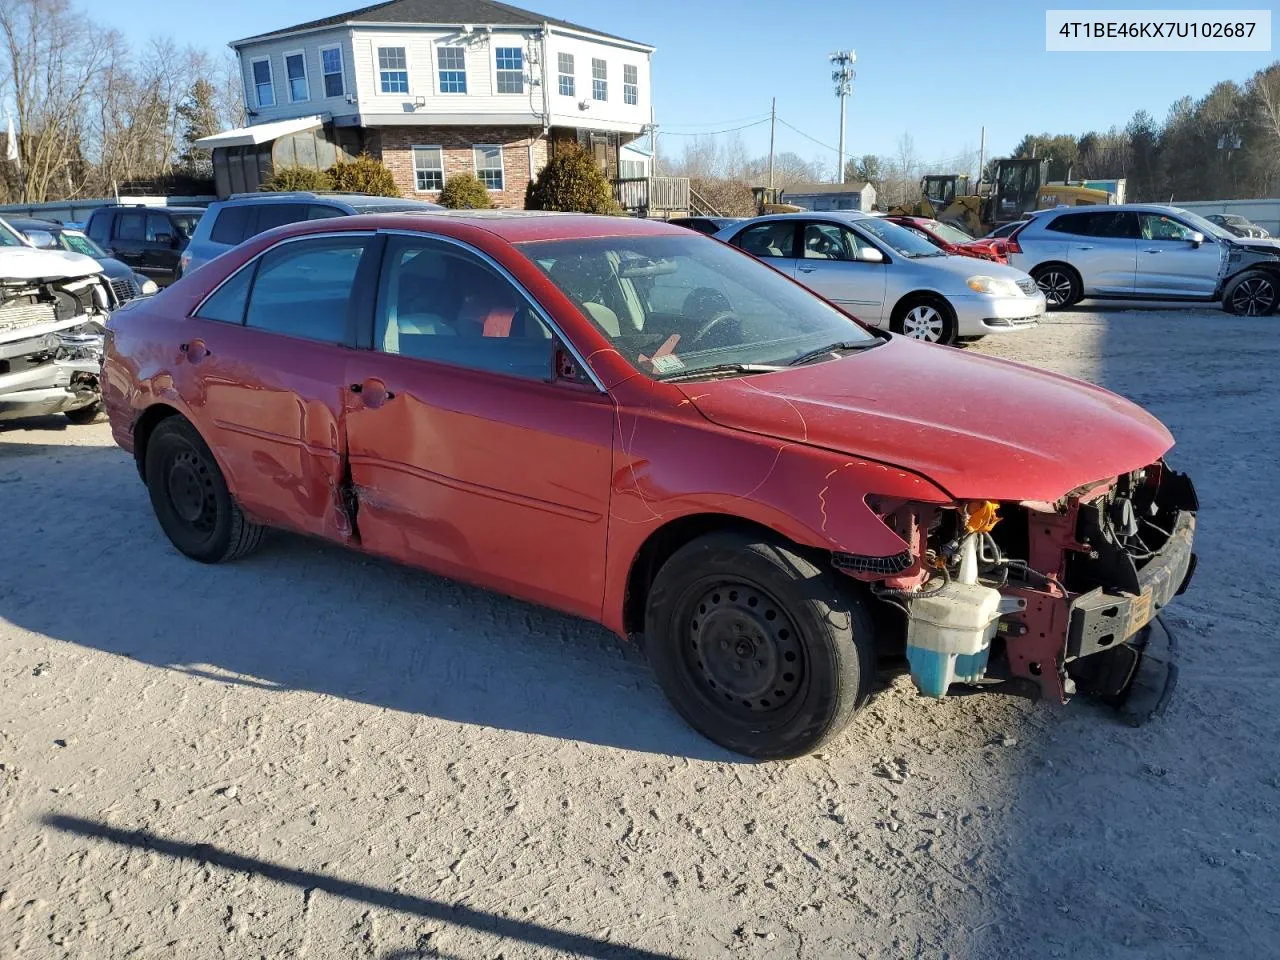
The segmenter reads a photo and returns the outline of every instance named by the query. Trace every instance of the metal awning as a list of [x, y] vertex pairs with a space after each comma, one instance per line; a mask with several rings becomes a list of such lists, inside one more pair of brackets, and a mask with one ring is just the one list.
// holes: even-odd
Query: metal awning
[[271, 122], [230, 130], [193, 141], [193, 146], [204, 149], [263, 144], [288, 135], [313, 129], [322, 125], [324, 119], [318, 115]]

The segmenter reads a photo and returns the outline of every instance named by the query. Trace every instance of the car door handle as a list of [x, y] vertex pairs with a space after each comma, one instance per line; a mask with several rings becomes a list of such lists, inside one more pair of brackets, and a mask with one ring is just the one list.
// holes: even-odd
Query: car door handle
[[1144, 248], [1143, 252], [1151, 254], [1157, 254], [1163, 251], [1157, 248]]
[[802, 273], [811, 273], [815, 271], [815, 268], [811, 267], [799, 267], [798, 270]]
[[376, 409], [389, 400], [394, 399], [395, 393], [387, 389], [385, 385], [381, 380], [374, 378], [369, 378], [364, 381], [350, 384], [349, 389], [352, 393], [361, 396], [364, 407]]
[[1074, 249], [1081, 250], [1092, 250], [1094, 246], [1090, 245], [1077, 245]]

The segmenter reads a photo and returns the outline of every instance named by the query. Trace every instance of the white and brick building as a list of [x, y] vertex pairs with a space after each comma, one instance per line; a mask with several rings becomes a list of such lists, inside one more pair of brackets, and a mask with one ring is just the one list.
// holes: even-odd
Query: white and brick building
[[652, 47], [490, 0], [392, 0], [234, 42], [243, 77], [249, 126], [205, 139], [213, 154], [219, 195], [254, 189], [276, 167], [297, 164], [326, 167], [338, 156], [367, 151], [385, 161], [405, 197], [434, 198], [446, 179], [457, 172], [471, 172], [487, 184], [497, 207], [521, 207], [526, 186], [561, 142], [575, 141], [593, 153], [608, 176], [615, 179], [634, 166], [634, 156], [623, 147], [643, 134], [652, 118], [650, 75]]

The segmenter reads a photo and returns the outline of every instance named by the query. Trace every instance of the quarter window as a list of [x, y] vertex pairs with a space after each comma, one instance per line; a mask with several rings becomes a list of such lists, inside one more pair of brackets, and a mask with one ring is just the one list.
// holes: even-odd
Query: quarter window
[[474, 255], [437, 240], [411, 237], [390, 237], [383, 259], [383, 273], [379, 286], [373, 347], [381, 352], [535, 380], [549, 379], [554, 340], [526, 299], [510, 282]]
[[558, 91], [560, 95], [572, 97], [576, 95], [574, 55], [565, 53], [558, 53]]
[[414, 146], [413, 155], [415, 179], [415, 187], [417, 191], [440, 191], [443, 187], [443, 174], [442, 151], [441, 147]]
[[254, 209], [248, 205], [224, 207], [218, 214], [210, 234], [210, 240], [215, 243], [231, 246], [237, 245], [245, 239], [250, 229], [250, 225], [255, 213]]
[[266, 59], [254, 60], [251, 66], [257, 103], [261, 107], [267, 107], [274, 106], [274, 93], [270, 61]]
[[243, 324], [247, 302], [247, 296], [256, 265], [251, 264], [243, 267], [225, 282], [211, 295], [207, 298], [194, 314], [196, 318], [235, 324]]
[[338, 344], [349, 341], [350, 301], [366, 240], [358, 237], [327, 237], [284, 243], [262, 255], [253, 284], [245, 317], [246, 326], [288, 336]]
[[1105, 238], [1133, 239], [1137, 237], [1137, 219], [1135, 213], [1123, 211], [1093, 211], [1089, 212], [1066, 214], [1060, 216], [1046, 226], [1047, 230], [1075, 235]]
[[607, 101], [608, 97], [607, 70], [607, 63], [604, 59], [592, 58], [592, 95], [594, 100], [601, 101]]
[[404, 47], [379, 47], [378, 55], [380, 91], [385, 94], [408, 94], [409, 86], [406, 52]]
[[336, 46], [320, 49], [322, 71], [326, 98], [341, 97], [345, 94], [343, 61], [341, 48]]
[[497, 78], [497, 93], [502, 94], [520, 94], [524, 93], [523, 51], [517, 47], [498, 47], [495, 52], [496, 56]]
[[309, 92], [306, 74], [305, 58], [303, 53], [299, 52], [285, 55], [286, 70], [291, 102], [305, 101], [309, 99]]
[[463, 94], [467, 93], [467, 85], [465, 52], [464, 48], [455, 46], [442, 46], [438, 48], [438, 60], [440, 92], [444, 93]]
[[624, 103], [630, 105], [634, 105], [638, 104], [638, 68], [633, 65], [624, 65], [623, 81]]
[[795, 221], [775, 221], [750, 227], [739, 234], [735, 242], [743, 250], [757, 257], [766, 258], [791, 258], [795, 256], [794, 245]]
[[474, 149], [474, 159], [477, 177], [482, 181], [489, 190], [500, 191], [504, 189], [504, 176], [502, 150], [501, 146], [490, 146], [476, 145]]

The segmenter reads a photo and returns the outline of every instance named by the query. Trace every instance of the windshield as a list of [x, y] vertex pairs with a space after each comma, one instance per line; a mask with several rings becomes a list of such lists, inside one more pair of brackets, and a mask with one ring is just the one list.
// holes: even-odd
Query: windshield
[[0, 247], [28, 246], [28, 245], [23, 239], [9, 224], [0, 219]]
[[930, 229], [940, 238], [948, 242], [955, 244], [960, 244], [972, 241], [974, 237], [949, 224], [935, 221], [930, 223]]
[[923, 237], [903, 227], [880, 218], [866, 217], [851, 221], [856, 229], [865, 231], [883, 242], [900, 255], [910, 259], [939, 256], [946, 256], [945, 252]]
[[1230, 239], [1235, 239], [1235, 235], [1223, 227], [1208, 220], [1188, 210], [1173, 207], [1174, 212], [1196, 230], [1208, 236]]
[[64, 249], [96, 258], [106, 258], [107, 254], [93, 241], [83, 234], [75, 231], [62, 230], [58, 236], [59, 243]]
[[528, 242], [518, 246], [636, 368], [657, 380], [726, 364], [785, 364], [827, 344], [876, 340], [859, 324], [770, 267], [711, 238], [692, 233], [687, 237], [647, 236]]

